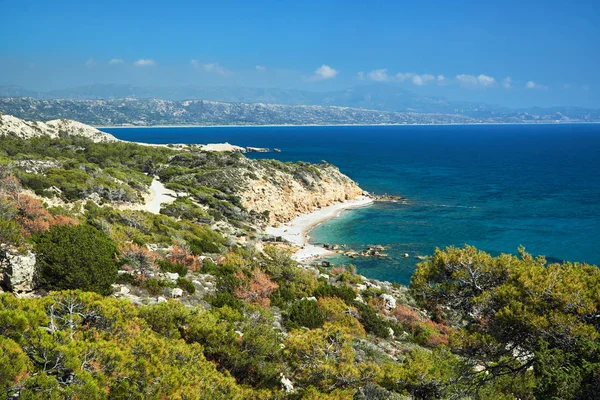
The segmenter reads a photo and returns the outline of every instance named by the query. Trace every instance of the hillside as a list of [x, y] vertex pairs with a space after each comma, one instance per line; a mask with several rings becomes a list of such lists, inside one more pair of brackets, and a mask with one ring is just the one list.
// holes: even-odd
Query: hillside
[[[98, 84], [43, 92], [30, 91], [16, 86], [0, 86], [0, 98], [9, 99], [0, 103], [0, 111], [30, 119], [72, 118], [98, 125], [98, 117], [93, 114], [92, 109], [100, 107], [95, 103], [81, 102], [78, 108], [87, 108], [92, 115], [75, 111], [73, 105], [59, 104], [57, 100], [95, 101], [133, 99], [144, 101], [131, 106], [142, 109], [145, 100], [154, 99], [166, 100], [181, 113], [187, 108], [181, 104], [188, 100], [197, 99], [221, 103], [231, 103], [257, 111], [262, 111], [256, 104], [267, 105], [275, 115], [261, 115], [262, 123], [275, 124], [279, 123], [302, 124], [295, 116], [302, 114], [311, 123], [321, 124], [434, 123], [491, 123], [572, 122], [600, 122], [600, 110], [577, 107], [534, 107], [517, 109], [491, 104], [457, 101], [445, 98], [419, 95], [392, 84], [363, 84], [341, 90], [317, 92], [271, 88], [256, 88], [241, 86], [220, 86], [208, 87], [188, 86], [166, 87], [140, 87], [129, 85]], [[222, 123], [251, 124], [259, 123], [240, 111], [235, 111], [235, 115], [223, 116], [219, 112], [232, 112], [227, 108], [221, 110], [215, 110], [203, 116], [188, 114], [187, 124], [207, 124], [218, 120]], [[121, 118], [119, 123], [146, 124], [153, 120], [135, 118], [131, 110], [124, 110], [125, 116], [112, 115], [110, 119]], [[161, 123], [180, 124], [185, 122], [164, 113], [160, 118]], [[392, 112], [400, 115], [379, 114], [381, 121], [377, 122], [369, 110]], [[274, 106], [319, 106], [325, 108], [277, 108]], [[352, 108], [354, 113], [343, 113], [328, 107]], [[39, 109], [41, 104], [49, 106], [51, 114], [43, 113]], [[45, 103], [27, 102], [24, 98], [49, 101]], [[19, 108], [19, 104], [24, 104], [23, 109]]]
[[82, 100], [36, 100], [28, 98], [0, 98], [0, 111], [27, 120], [44, 120], [60, 118], [73, 119], [97, 126], [128, 125], [148, 126], [153, 125], [292, 125], [314, 124], [319, 125], [344, 124], [416, 124], [445, 123], [469, 123], [478, 121], [471, 118], [458, 115], [440, 114], [401, 113], [340, 107], [298, 105], [294, 106], [256, 103], [229, 103], [199, 100], [173, 101], [150, 99]]
[[[11, 118], [0, 136], [0, 277], [0, 375], [0, 394], [6, 399], [285, 399], [360, 400], [383, 399], [593, 399], [600, 384], [600, 271], [596, 266], [574, 263], [553, 264], [519, 249], [519, 256], [504, 254], [494, 257], [469, 246], [439, 250], [419, 264], [409, 287], [365, 278], [352, 266], [300, 263], [291, 258], [294, 245], [264, 234], [264, 227], [286, 221], [309, 210], [360, 195], [358, 185], [330, 164], [284, 163], [272, 160], [252, 160], [237, 152], [203, 151], [199, 145], [156, 146], [97, 139], [92, 128], [66, 121], [42, 135], [40, 125]], [[172, 198], [148, 209], [157, 188]]]
[[48, 122], [32, 121], [27, 121], [8, 115], [0, 114], [0, 136], [9, 135], [14, 135], [21, 139], [28, 139], [36, 137], [42, 137], [57, 138], [63, 135], [75, 136], [89, 139], [94, 142], [116, 142], [117, 140], [114, 136], [100, 131], [92, 127], [76, 121], [63, 119], [47, 121]]

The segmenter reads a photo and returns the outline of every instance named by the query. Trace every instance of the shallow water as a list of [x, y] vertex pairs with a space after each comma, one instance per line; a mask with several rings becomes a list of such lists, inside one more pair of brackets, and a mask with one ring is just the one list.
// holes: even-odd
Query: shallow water
[[[430, 255], [436, 247], [468, 243], [492, 253], [514, 252], [521, 243], [533, 254], [543, 254], [552, 259], [600, 263], [600, 125], [566, 125], [393, 126], [375, 127], [267, 127], [102, 129], [122, 139], [158, 143], [190, 143], [229, 142], [237, 145], [281, 148], [283, 153], [251, 154], [255, 158], [275, 158], [285, 161], [329, 161], [358, 182], [366, 190], [405, 196], [409, 204], [383, 203], [342, 213], [340, 217], [320, 225], [311, 232], [312, 241], [345, 244], [358, 251], [368, 244], [382, 244], [388, 246], [386, 259], [364, 258], [352, 260], [360, 272], [370, 277], [407, 283], [417, 262], [416, 255]], [[337, 262], [350, 262], [337, 256]], [[409, 252], [410, 258], [401, 257]]]

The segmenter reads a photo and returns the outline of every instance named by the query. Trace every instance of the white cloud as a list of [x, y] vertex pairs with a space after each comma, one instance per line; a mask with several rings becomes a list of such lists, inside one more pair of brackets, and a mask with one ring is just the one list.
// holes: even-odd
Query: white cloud
[[[388, 75], [387, 69], [377, 69], [369, 72], [366, 76], [367, 79], [378, 82], [398, 81], [403, 82], [408, 81], [418, 86], [423, 86], [432, 81], [436, 81], [440, 84], [445, 84], [445, 77], [441, 75], [436, 76], [429, 74], [403, 73], [399, 73], [394, 76]], [[363, 79], [364, 75], [361, 71], [359, 74], [359, 79]]]
[[456, 78], [461, 85], [466, 86], [476, 86], [478, 82], [476, 77], [472, 75], [462, 74], [456, 76]]
[[87, 68], [91, 68], [95, 66], [96, 65], [96, 61], [93, 59], [91, 58], [86, 61], [85, 65]]
[[502, 84], [504, 88], [509, 89], [512, 87], [512, 81], [510, 77], [506, 77], [503, 81], [504, 82]]
[[387, 69], [375, 69], [377, 70], [370, 71], [367, 75], [367, 79], [379, 82], [383, 82], [391, 80], [391, 78], [387, 73]]
[[336, 77], [338, 73], [338, 71], [331, 67], [327, 65], [323, 64], [322, 66], [316, 69], [314, 75], [309, 79], [314, 81], [321, 80], [331, 79]]
[[361, 71], [357, 73], [357, 76], [359, 80], [363, 80], [365, 79], [365, 75], [363, 71]]
[[548, 88], [547, 86], [536, 83], [533, 81], [528, 81], [525, 85], [526, 88], [529, 89], [534, 89], [547, 90]]
[[482, 74], [480, 74], [477, 78], [479, 84], [483, 86], [489, 86], [495, 84], [496, 82], [495, 78]]
[[465, 74], [460, 74], [456, 76], [457, 81], [464, 87], [475, 87], [480, 86], [485, 87], [494, 85], [496, 82], [495, 78], [482, 74], [478, 76], [471, 75]]
[[113, 58], [115, 59], [111, 59], [108, 63], [110, 65], [116, 65], [124, 63], [124, 61], [123, 59], [119, 59]]
[[140, 59], [136, 61], [135, 60], [134, 65], [137, 67], [146, 67], [153, 66], [156, 64], [154, 60], [150, 59]]
[[257, 71], [262, 72], [266, 71], [266, 67], [265, 66], [257, 65], [255, 68]]
[[194, 59], [190, 62], [195, 69], [209, 73], [213, 73], [224, 76], [227, 76], [231, 74], [228, 70], [217, 63], [211, 63], [203, 64], [198, 61]]
[[399, 80], [403, 82], [407, 80], [411, 81], [414, 85], [421, 86], [427, 84], [427, 83], [436, 79], [433, 75], [429, 74], [423, 74], [421, 75], [413, 73], [399, 73], [396, 75]]

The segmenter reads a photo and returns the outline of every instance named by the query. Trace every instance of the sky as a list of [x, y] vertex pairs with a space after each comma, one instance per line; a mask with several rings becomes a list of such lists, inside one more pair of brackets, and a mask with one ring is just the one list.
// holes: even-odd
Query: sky
[[116, 0], [91, 1], [76, 0], [0, 0], [0, 84], [14, 84], [38, 91], [101, 83], [164, 86], [229, 86], [272, 87], [318, 91], [335, 90], [372, 82], [393, 85], [425, 95], [442, 96], [453, 100], [476, 101], [515, 107], [530, 106], [578, 106], [600, 108], [600, 1], [589, 0], [403, 1], [257, 0], [250, 1]]

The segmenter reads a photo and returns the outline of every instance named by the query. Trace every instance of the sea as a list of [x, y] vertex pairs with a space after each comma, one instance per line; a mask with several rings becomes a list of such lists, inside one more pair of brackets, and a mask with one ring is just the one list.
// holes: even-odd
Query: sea
[[406, 202], [383, 202], [362, 208], [342, 212], [339, 217], [323, 223], [310, 232], [311, 243], [339, 244], [359, 251], [370, 245], [384, 245], [388, 257], [350, 259], [337, 255], [330, 260], [337, 264], [355, 264], [359, 273], [372, 278], [408, 284], [420, 257], [430, 255], [438, 248], [468, 244], [495, 255], [502, 253], [515, 253], [521, 244], [533, 255], [545, 255], [550, 262], [573, 261], [600, 265], [600, 124], [518, 124], [512, 125], [342, 126], [262, 127], [110, 128], [101, 129], [125, 140], [153, 143], [208, 143], [227, 142], [238, 145], [281, 149], [281, 153], [251, 153], [251, 158], [274, 158], [284, 161], [330, 162], [356, 181], [366, 191], [405, 197]]

